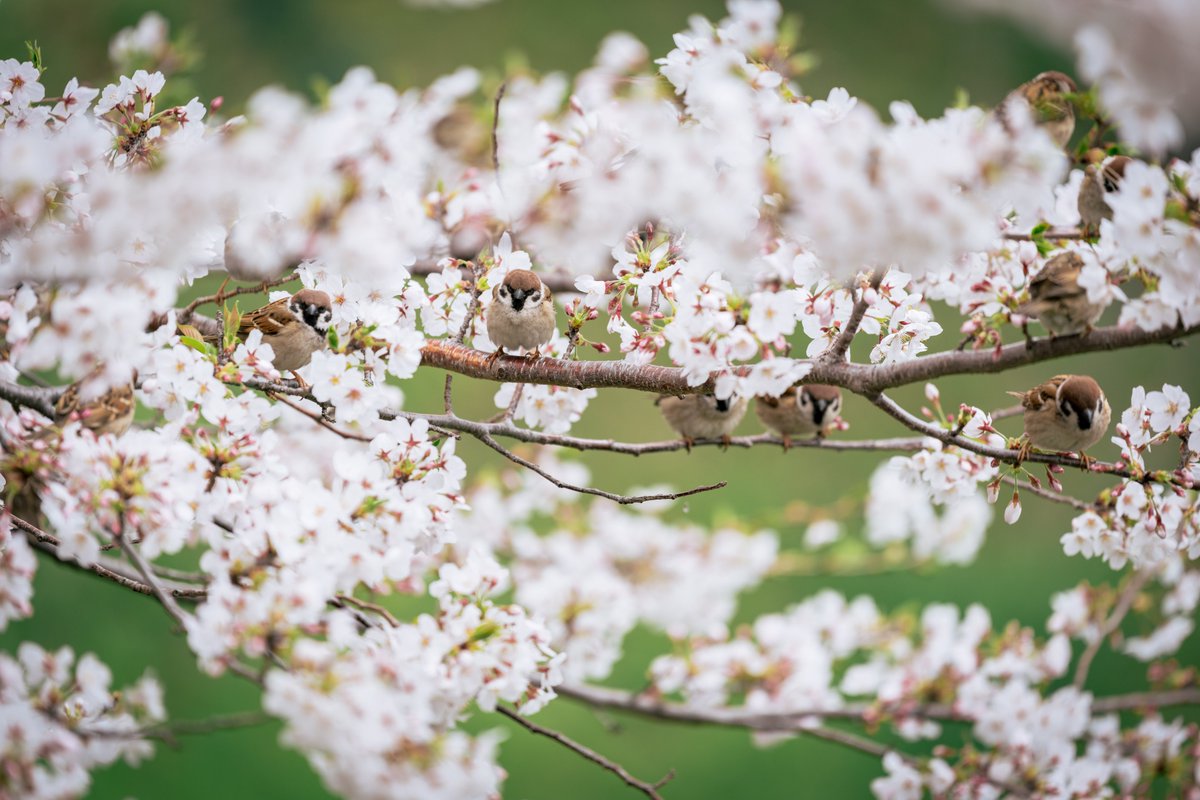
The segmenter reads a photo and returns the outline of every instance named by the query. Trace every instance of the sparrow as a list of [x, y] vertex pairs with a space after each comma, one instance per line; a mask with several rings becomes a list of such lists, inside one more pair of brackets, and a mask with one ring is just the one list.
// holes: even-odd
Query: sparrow
[[817, 384], [812, 384], [799, 387], [791, 386], [779, 397], [759, 396], [756, 400], [755, 408], [757, 416], [765, 427], [782, 438], [784, 451], [790, 448], [792, 436], [823, 438], [836, 420], [841, 406], [841, 391], [836, 387]]
[[556, 312], [551, 292], [533, 271], [522, 269], [516, 269], [507, 273], [501, 283], [492, 289], [492, 301], [485, 313], [485, 321], [488, 338], [498, 347], [488, 360], [492, 363], [507, 349], [532, 348], [531, 358], [538, 358], [538, 348], [552, 338], [556, 329]]
[[1111, 420], [1111, 408], [1101, 388], [1093, 378], [1083, 375], [1059, 375], [1026, 392], [1009, 392], [1020, 399], [1024, 409], [1024, 440], [1018, 452], [1018, 463], [1026, 458], [1032, 448], [1062, 452], [1077, 452], [1080, 459], [1090, 470], [1090, 458], [1083, 452], [1097, 443], [1105, 436]]
[[[262, 342], [271, 345], [274, 354], [273, 365], [281, 372], [294, 372], [309, 363], [313, 353], [325, 346], [327, 333], [332, 319], [331, 299], [326, 292], [305, 288], [286, 298], [281, 298], [241, 317], [237, 336], [246, 339], [254, 329], [262, 331]], [[212, 343], [219, 343], [220, 336], [211, 336], [206, 339]]]
[[1086, 288], [1079, 285], [1079, 278], [1085, 263], [1075, 251], [1064, 251], [1049, 259], [1038, 274], [1030, 283], [1030, 300], [1017, 307], [1017, 313], [1038, 319], [1052, 336], [1066, 336], [1089, 332], [1104, 311], [1105, 305], [1090, 302]]
[[1015, 88], [996, 109], [996, 117], [1005, 128], [1011, 132], [1011, 117], [1014, 107], [1023, 106], [1029, 110], [1035, 123], [1041, 126], [1059, 146], [1065, 148], [1073, 134], [1075, 126], [1075, 115], [1073, 105], [1066, 95], [1078, 91], [1073, 79], [1061, 72], [1047, 71], [1039, 74], [1031, 80]]
[[1116, 192], [1123, 177], [1126, 167], [1132, 159], [1127, 156], [1118, 155], [1107, 158], [1099, 164], [1090, 164], [1086, 167], [1084, 179], [1081, 185], [1077, 201], [1077, 206], [1084, 234], [1089, 237], [1098, 236], [1101, 220], [1113, 218], [1113, 212], [1106, 200], [1106, 194]]
[[669, 426], [680, 435], [689, 451], [696, 439], [720, 438], [728, 448], [731, 433], [744, 416], [748, 405], [747, 398], [719, 399], [710, 393], [679, 396], [671, 395], [660, 395], [655, 401]]
[[54, 424], [60, 429], [67, 424], [78, 421], [83, 428], [93, 431], [97, 436], [107, 434], [119, 436], [125, 433], [132, 423], [136, 406], [134, 391], [135, 372], [131, 383], [117, 385], [97, 396], [84, 399], [82, 388], [85, 381], [76, 382], [65, 389], [54, 405]]

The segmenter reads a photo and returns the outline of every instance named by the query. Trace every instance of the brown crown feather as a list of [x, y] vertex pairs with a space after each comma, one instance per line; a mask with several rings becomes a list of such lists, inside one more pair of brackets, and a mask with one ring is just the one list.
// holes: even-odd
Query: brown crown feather
[[1058, 389], [1059, 397], [1079, 409], [1093, 409], [1097, 407], [1104, 395], [1100, 386], [1092, 377], [1084, 375], [1059, 376], [1064, 378]]
[[503, 283], [511, 289], [523, 291], [527, 293], [541, 289], [541, 281], [537, 275], [530, 270], [522, 269], [516, 269], [508, 272], [503, 279]]
[[1064, 84], [1068, 87], [1067, 91], [1073, 92], [1077, 92], [1077, 85], [1071, 77], [1064, 73], [1059, 71], [1046, 71], [1039, 74], [1034, 78], [1034, 82], [1053, 82], [1055, 90], [1059, 90], [1059, 84]]
[[332, 304], [330, 296], [325, 292], [313, 289], [305, 288], [295, 293], [291, 299], [294, 302], [309, 304], [319, 307], [326, 308], [331, 308]]
[[841, 391], [838, 387], [820, 384], [810, 384], [802, 387], [805, 392], [812, 398], [816, 400], [826, 401], [828, 403], [840, 399], [841, 395]]

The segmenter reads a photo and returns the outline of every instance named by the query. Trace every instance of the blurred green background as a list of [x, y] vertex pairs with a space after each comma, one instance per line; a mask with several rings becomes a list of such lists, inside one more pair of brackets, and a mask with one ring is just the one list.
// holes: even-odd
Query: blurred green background
[[[98, 87], [111, 78], [106, 52], [110, 36], [153, 8], [167, 16], [174, 34], [185, 30], [205, 57], [189, 78], [204, 101], [222, 94], [229, 115], [258, 87], [275, 82], [304, 92], [360, 63], [399, 86], [419, 85], [464, 63], [497, 71], [519, 54], [538, 71], [575, 71], [588, 64], [604, 34], [626, 29], [646, 42], [655, 57], [664, 55], [692, 12], [720, 19], [724, 5], [712, 0], [612, 0], [563, 4], [546, 0], [505, 0], [473, 10], [412, 9], [392, 0], [266, 2], [161, 0], [0, 0], [0, 57], [24, 57], [23, 40], [38, 39], [48, 62], [47, 91], [53, 94], [73, 74]], [[960, 86], [980, 103], [991, 104], [1017, 83], [1044, 69], [1071, 69], [1071, 55], [1052, 49], [1002, 20], [959, 15], [927, 1], [847, 0], [840, 2], [785, 2], [803, 21], [802, 46], [820, 59], [802, 89], [816, 97], [839, 85], [879, 108], [902, 97], [929, 115], [952, 103]], [[624, 715], [597, 713], [564, 699], [536, 717], [623, 763], [637, 776], [654, 780], [673, 767], [678, 775], [664, 790], [666, 797], [868, 798], [868, 780], [882, 772], [877, 760], [823, 742], [799, 738], [760, 750], [744, 732], [651, 723]], [[983, 603], [999, 629], [1010, 619], [1041, 628], [1049, 614], [1051, 594], [1084, 580], [1107, 581], [1113, 574], [1101, 564], [1063, 557], [1057, 537], [1069, 528], [1070, 510], [1026, 497], [1024, 515], [1016, 528], [997, 522], [974, 566], [847, 577], [776, 577], [743, 599], [739, 622], [792, 604], [827, 586], [851, 596], [867, 592], [886, 610], [932, 602]], [[258, 706], [257, 692], [237, 680], [204, 678], [163, 612], [145, 599], [42, 558], [36, 586], [35, 618], [11, 626], [0, 642], [10, 652], [22, 639], [96, 652], [113, 667], [119, 686], [150, 668], [164, 680], [171, 718], [191, 719]], [[629, 458], [591, 453], [594, 484], [617, 491], [668, 477], [682, 487], [727, 478], [728, 489], [693, 498], [678, 513], [703, 521], [728, 516], [777, 527], [785, 548], [798, 549], [804, 526], [786, 523], [785, 507], [861, 496], [878, 458], [863, 454], [766, 450], [720, 452], [707, 447], [694, 453]], [[186, 738], [180, 750], [159, 747], [156, 757], [135, 770], [122, 764], [95, 774], [93, 798], [213, 797], [312, 798], [328, 796], [301, 756], [277, 746], [277, 725]], [[947, 409], [966, 401], [989, 409], [1009, 404], [1004, 390], [1026, 388], [1059, 371], [1090, 372], [1100, 380], [1117, 410], [1126, 407], [1131, 387], [1179, 383], [1200, 402], [1200, 373], [1192, 347], [1083, 357], [995, 376], [962, 376], [940, 384]], [[635, 795], [613, 776], [498, 717], [475, 717], [471, 729], [509, 728], [502, 752], [508, 798], [604, 798]], [[645, 396], [610, 390], [593, 402], [576, 433], [636, 440], [664, 438], [668, 432]], [[1144, 666], [1105, 651], [1093, 668], [1090, 688], [1101, 694], [1143, 684]], [[614, 676], [614, 685], [639, 688], [649, 659], [664, 648], [662, 636], [638, 630]], [[896, 425], [854, 397], [843, 411], [854, 437], [901, 434]], [[405, 387], [411, 409], [439, 410], [440, 375], [424, 373]], [[458, 379], [459, 411], [490, 415], [494, 387]], [[475, 474], [498, 465], [493, 454], [467, 442], [460, 450]], [[895, 395], [914, 410], [924, 401], [918, 385]], [[1200, 649], [1194, 636], [1179, 658], [1196, 664]], [[1084, 486], [1084, 477], [1066, 475], [1067, 490]], [[951, 321], [943, 320], [948, 331], [940, 348], [956, 341]], [[1112, 446], [1100, 445], [1095, 454], [1112, 458]], [[742, 430], [757, 430], [751, 413]]]

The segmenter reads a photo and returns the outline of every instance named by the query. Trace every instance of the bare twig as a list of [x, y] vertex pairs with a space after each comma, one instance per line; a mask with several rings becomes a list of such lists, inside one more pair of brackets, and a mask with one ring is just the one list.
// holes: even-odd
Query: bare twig
[[875, 269], [869, 276], [866, 282], [859, 287], [860, 295], [853, 307], [849, 318], [835, 341], [821, 356], [822, 361], [833, 363], [840, 363], [845, 360], [853, 339], [860, 327], [866, 312], [870, 305], [869, 293], [878, 290], [882, 280], [883, 272]]
[[128, 731], [118, 731], [100, 730], [83, 727], [75, 728], [74, 732], [82, 737], [89, 738], [120, 739], [156, 739], [177, 747], [176, 736], [194, 735], [255, 726], [271, 722], [274, 718], [262, 711], [235, 713], [198, 720], [183, 720], [169, 721], [139, 729]]
[[370, 442], [373, 437], [340, 428], [331, 422], [318, 412], [313, 412], [294, 402], [289, 400], [284, 396], [276, 392], [269, 391], [267, 396], [277, 400], [288, 407], [294, 410], [341, 437], [350, 440], [365, 442]]
[[224, 291], [211, 295], [198, 297], [177, 313], [177, 321], [181, 323], [187, 323], [192, 322], [196, 309], [210, 303], [219, 305], [229, 299], [242, 295], [264, 293], [270, 289], [292, 281], [296, 279], [296, 275], [289, 271], [287, 275], [251, 286], [239, 287], [229, 291]]
[[581, 486], [562, 481], [536, 464], [514, 453], [499, 443], [489, 433], [474, 436], [481, 442], [513, 462], [534, 472], [560, 488], [605, 498], [622, 505], [634, 504], [660, 500], [673, 500], [704, 492], [720, 489], [728, 484], [724, 481], [700, 486], [680, 492], [633, 496], [621, 495], [590, 487]]
[[[469, 272], [470, 280], [470, 302], [463, 321], [453, 340], [455, 344], [462, 344], [474, 321], [480, 304], [479, 276], [474, 261], [466, 261], [465, 265]], [[448, 415], [453, 415], [452, 385], [453, 373], [447, 372], [444, 385], [443, 398], [444, 413]], [[499, 99], [503, 95], [504, 87], [503, 83], [497, 95], [496, 106], [497, 115], [499, 107]], [[493, 149], [497, 145], [493, 139]], [[496, 131], [493, 127], [493, 138]], [[493, 154], [495, 158], [495, 149]]]
[[353, 606], [373, 613], [384, 619], [392, 627], [400, 627], [401, 624], [391, 612], [382, 606], [356, 597], [352, 595], [343, 593], [336, 596], [334, 603]]
[[493, 169], [496, 174], [497, 181], [499, 181], [500, 166], [499, 153], [498, 130], [499, 125], [501, 104], [507, 88], [507, 81], [503, 81], [499, 86], [496, 92], [493, 105], [493, 116], [491, 132], [491, 153]]
[[546, 737], [562, 745], [588, 760], [615, 774], [627, 785], [641, 792], [653, 800], [662, 800], [657, 790], [664, 781], [652, 784], [635, 777], [619, 764], [557, 731], [538, 725], [515, 711], [503, 706], [498, 706], [497, 711], [533, 733]]
[[1200, 688], [1193, 687], [1181, 689], [1130, 693], [1097, 698], [1092, 702], [1092, 710], [1094, 714], [1131, 710], [1180, 706], [1200, 705]]
[[1154, 574], [1149, 570], [1133, 573], [1119, 595], [1118, 599], [1111, 613], [1102, 626], [1096, 637], [1083, 651], [1077, 664], [1072, 684], [1077, 689], [1082, 690], [1086, 683], [1091, 664], [1106, 640], [1116, 631], [1130, 610], [1138, 594]]
[[173, 596], [161, 586], [149, 563], [140, 552], [138, 548], [123, 531], [117, 537], [123, 551], [138, 569], [144, 579], [169, 615], [186, 631], [187, 614], [180, 607]]
[[[136, 592], [147, 595], [153, 595], [153, 587], [132, 575], [129, 566], [119, 562], [104, 559], [85, 566], [74, 560], [62, 560], [58, 552], [61, 545], [57, 537], [44, 531], [17, 516], [11, 516], [12, 523], [24, 533], [32, 546], [60, 560], [63, 564], [89, 572]], [[173, 596], [181, 599], [196, 600], [203, 599], [207, 594], [205, 588], [185, 587], [171, 585], [170, 590]]]
[[1054, 502], [1067, 505], [1081, 511], [1093, 510], [1097, 508], [1096, 504], [1083, 501], [1071, 496], [1062, 494], [1034, 485], [1027, 481], [1023, 481], [1012, 476], [1003, 476], [1002, 481], [1021, 490]]
[[[1082, 239], [1086, 237], [1083, 231], [1076, 229], [1051, 229], [1039, 234], [1039, 238], [1046, 240]], [[1010, 232], [1003, 233], [1003, 238], [1012, 241], [1032, 241], [1033, 237], [1030, 233], [1022, 232]]]

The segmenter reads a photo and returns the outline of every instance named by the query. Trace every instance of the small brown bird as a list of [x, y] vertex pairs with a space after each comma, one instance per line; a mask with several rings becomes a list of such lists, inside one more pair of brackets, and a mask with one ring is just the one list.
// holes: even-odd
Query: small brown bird
[[689, 451], [695, 439], [721, 438], [726, 448], [729, 444], [731, 434], [746, 413], [748, 403], [747, 398], [717, 399], [712, 393], [679, 396], [671, 395], [660, 395], [655, 402], [659, 407], [666, 421], [674, 431], [680, 435]]
[[756, 399], [755, 408], [757, 416], [764, 426], [782, 438], [784, 451], [790, 448], [792, 436], [822, 438], [837, 420], [842, 400], [840, 389], [828, 385], [812, 384], [799, 387], [791, 386], [779, 397], [760, 396]]
[[[327, 333], [332, 317], [332, 304], [328, 293], [311, 289], [303, 289], [287, 298], [281, 298], [241, 317], [237, 336], [245, 340], [256, 329], [262, 331], [264, 343], [271, 345], [274, 354], [273, 365], [281, 372], [293, 372], [308, 364], [313, 353], [325, 346]], [[220, 336], [211, 336], [206, 339], [213, 343], [219, 342]]]
[[125, 433], [131, 425], [136, 407], [133, 383], [118, 385], [95, 397], [83, 399], [83, 381], [69, 385], [59, 397], [54, 406], [54, 424], [59, 428], [77, 420], [83, 428], [93, 431], [97, 436], [107, 434], [119, 436]]
[[1034, 122], [1042, 127], [1060, 147], [1066, 147], [1074, 132], [1075, 116], [1073, 105], [1066, 95], [1078, 91], [1073, 79], [1059, 71], [1047, 71], [1014, 89], [996, 109], [996, 117], [1007, 130], [1012, 131], [1012, 114], [1017, 113], [1016, 107], [1024, 106], [1031, 113]]
[[1019, 451], [1019, 460], [1024, 460], [1033, 447], [1046, 450], [1077, 453], [1086, 467], [1090, 468], [1090, 459], [1084, 451], [1098, 443], [1105, 436], [1111, 420], [1111, 408], [1101, 388], [1093, 378], [1083, 375], [1060, 375], [1026, 392], [1009, 392], [1020, 399], [1024, 410], [1025, 439]]
[[1106, 194], [1116, 192], [1123, 177], [1127, 166], [1132, 159], [1126, 156], [1118, 155], [1107, 158], [1099, 164], [1088, 164], [1077, 200], [1077, 206], [1084, 234], [1089, 237], [1098, 236], [1101, 220], [1113, 218], [1113, 212], [1106, 199]]
[[1075, 251], [1064, 251], [1049, 259], [1038, 274], [1030, 283], [1031, 299], [1015, 309], [1019, 314], [1037, 318], [1052, 336], [1066, 336], [1089, 332], [1104, 311], [1105, 305], [1090, 302], [1086, 288], [1079, 285], [1079, 278], [1085, 263]]
[[553, 337], [556, 327], [556, 312], [551, 292], [533, 271], [516, 268], [507, 273], [501, 283], [492, 289], [493, 302], [486, 309], [485, 320], [488, 338], [498, 347], [489, 359], [493, 363], [506, 349], [533, 348], [530, 357], [538, 358], [538, 348]]

